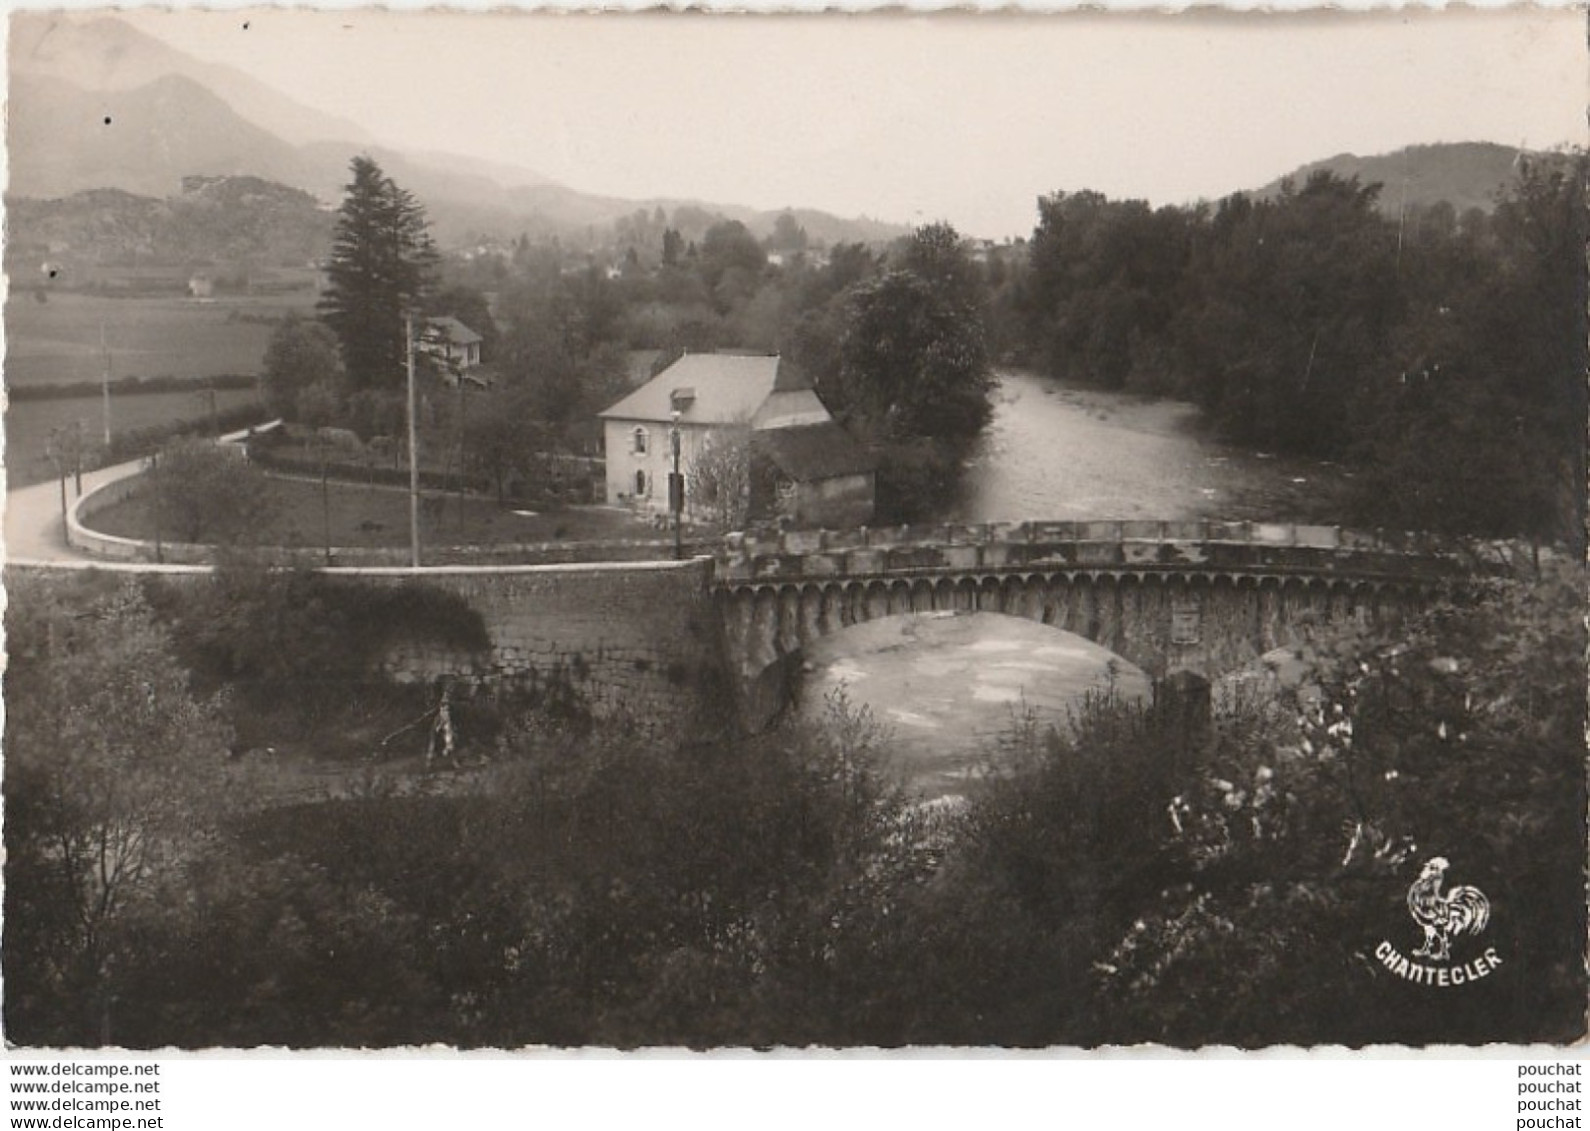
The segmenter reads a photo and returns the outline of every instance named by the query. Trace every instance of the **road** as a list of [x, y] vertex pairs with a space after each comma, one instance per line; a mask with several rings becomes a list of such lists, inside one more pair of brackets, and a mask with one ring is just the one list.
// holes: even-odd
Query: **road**
[[[68, 545], [65, 536], [59, 479], [19, 488], [6, 492], [4, 520], [4, 560], [8, 563], [91, 563], [115, 569], [117, 564], [96, 558]], [[86, 494], [100, 487], [139, 472], [145, 461], [139, 459], [99, 469], [82, 475], [82, 492]], [[245, 429], [219, 437], [216, 443], [241, 443], [252, 431]], [[67, 482], [67, 504], [74, 504], [77, 497], [74, 483], [70, 478]], [[122, 563], [121, 568], [156, 570], [170, 568], [146, 564], [131, 566]], [[260, 427], [272, 427], [278, 421]]]
[[[9, 563], [37, 563], [89, 562], [97, 560], [67, 544], [65, 537], [59, 479], [19, 488], [6, 492], [4, 522], [5, 560]], [[83, 493], [138, 472], [144, 461], [136, 460], [83, 474], [82, 481]], [[76, 501], [74, 482], [69, 477], [66, 488], [68, 506]]]

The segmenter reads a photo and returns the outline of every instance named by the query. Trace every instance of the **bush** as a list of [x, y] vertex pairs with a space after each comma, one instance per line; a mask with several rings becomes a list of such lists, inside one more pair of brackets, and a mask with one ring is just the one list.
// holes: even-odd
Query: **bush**
[[277, 501], [263, 472], [250, 464], [241, 448], [221, 445], [193, 438], [162, 449], [150, 476], [161, 520], [177, 542], [241, 545], [253, 542], [274, 516]]

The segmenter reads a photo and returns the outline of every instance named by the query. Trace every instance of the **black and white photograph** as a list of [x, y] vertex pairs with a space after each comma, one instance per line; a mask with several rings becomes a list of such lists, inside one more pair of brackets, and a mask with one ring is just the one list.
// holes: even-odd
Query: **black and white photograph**
[[1021, 1057], [1032, 1050], [1575, 1049], [1586, 1036], [1586, 18], [1583, 8], [732, 14], [134, 6], [10, 11], [6, 57], [3, 1038], [10, 1050], [584, 1050]]

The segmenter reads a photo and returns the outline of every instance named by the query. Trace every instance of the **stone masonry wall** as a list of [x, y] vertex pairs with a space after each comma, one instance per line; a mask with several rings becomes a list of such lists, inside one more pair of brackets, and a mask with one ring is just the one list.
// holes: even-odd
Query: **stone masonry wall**
[[[461, 595], [483, 618], [491, 640], [488, 652], [475, 656], [417, 638], [399, 642], [389, 650], [385, 667], [401, 681], [431, 681], [441, 678], [531, 689], [563, 680], [599, 717], [624, 714], [665, 725], [689, 718], [715, 683], [720, 666], [717, 621], [709, 590], [710, 560], [494, 568], [446, 567], [425, 570], [417, 581]], [[407, 570], [365, 569], [341, 571], [379, 584], [414, 584], [416, 577]]]

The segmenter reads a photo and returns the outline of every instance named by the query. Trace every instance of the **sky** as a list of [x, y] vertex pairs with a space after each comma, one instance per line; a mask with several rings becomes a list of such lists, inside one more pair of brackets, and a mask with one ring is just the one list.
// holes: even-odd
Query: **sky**
[[1162, 204], [1212, 198], [1266, 183], [1302, 164], [1346, 151], [1368, 156], [1417, 143], [1476, 140], [1539, 148], [1586, 141], [1587, 65], [1584, 10], [1521, 7], [1499, 10], [1289, 14], [1064, 14], [744, 16], [431, 12], [355, 9], [124, 10], [131, 23], [192, 55], [238, 67], [310, 105], [350, 118], [392, 146], [454, 152], [525, 166], [579, 190], [629, 198], [686, 197], [765, 208], [797, 205], [906, 223], [947, 219], [969, 234], [997, 238], [1030, 233], [1040, 194], [1087, 189]]

